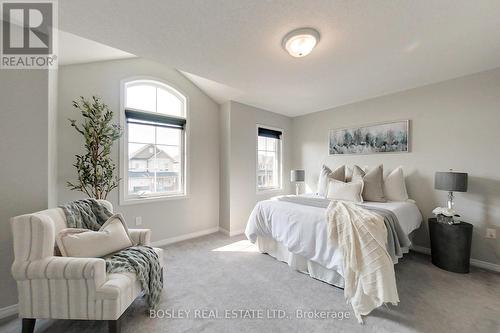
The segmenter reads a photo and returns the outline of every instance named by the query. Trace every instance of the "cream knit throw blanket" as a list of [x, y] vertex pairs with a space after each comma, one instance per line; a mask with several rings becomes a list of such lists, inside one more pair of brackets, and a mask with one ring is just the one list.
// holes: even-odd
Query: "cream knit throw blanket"
[[387, 231], [382, 217], [377, 214], [352, 203], [340, 201], [332, 201], [328, 207], [327, 212], [328, 235], [331, 242], [343, 252], [344, 266], [344, 276], [345, 284], [344, 293], [346, 300], [350, 303], [359, 322], [363, 324], [362, 315], [367, 315], [374, 309], [386, 303], [391, 303], [395, 305], [399, 302], [393, 262], [386, 249]]

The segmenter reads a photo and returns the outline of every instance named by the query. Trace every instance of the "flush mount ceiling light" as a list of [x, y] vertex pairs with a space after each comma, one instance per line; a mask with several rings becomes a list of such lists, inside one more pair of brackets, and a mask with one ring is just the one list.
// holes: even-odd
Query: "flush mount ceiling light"
[[283, 38], [282, 45], [285, 50], [293, 57], [303, 57], [309, 54], [317, 44], [319, 42], [320, 36], [319, 32], [312, 28], [300, 28], [294, 30], [290, 32]]

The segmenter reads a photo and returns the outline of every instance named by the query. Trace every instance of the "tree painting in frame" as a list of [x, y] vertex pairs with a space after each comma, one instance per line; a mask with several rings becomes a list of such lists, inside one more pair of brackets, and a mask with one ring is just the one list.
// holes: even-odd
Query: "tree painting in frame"
[[409, 152], [409, 120], [402, 121], [398, 121], [374, 124], [357, 127], [330, 130], [329, 137], [329, 155], [352, 154], [392, 153]]

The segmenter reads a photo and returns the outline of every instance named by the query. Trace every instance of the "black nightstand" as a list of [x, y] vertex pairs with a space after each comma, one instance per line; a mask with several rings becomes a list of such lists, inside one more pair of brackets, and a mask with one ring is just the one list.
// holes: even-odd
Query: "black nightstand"
[[428, 219], [431, 244], [432, 263], [438, 267], [448, 271], [459, 273], [469, 273], [471, 244], [473, 225], [469, 223], [463, 222], [457, 224], [439, 223], [436, 218]]

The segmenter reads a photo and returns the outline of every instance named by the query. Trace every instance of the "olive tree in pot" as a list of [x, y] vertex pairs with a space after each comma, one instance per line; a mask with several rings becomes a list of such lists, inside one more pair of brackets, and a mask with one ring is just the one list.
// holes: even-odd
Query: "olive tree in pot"
[[77, 169], [78, 182], [67, 182], [67, 186], [72, 190], [77, 190], [86, 193], [90, 198], [101, 199], [106, 199], [109, 193], [118, 186], [120, 179], [115, 173], [116, 166], [111, 157], [111, 149], [114, 141], [118, 140], [122, 134], [122, 130], [118, 124], [113, 123], [113, 113], [106, 104], [102, 102], [101, 98], [93, 96], [91, 100], [87, 100], [83, 96], [73, 102], [73, 107], [80, 112], [83, 118], [81, 124], [77, 124], [76, 120], [68, 119], [77, 132], [83, 136], [85, 151], [82, 155], [76, 155], [76, 162], [72, 165]]

